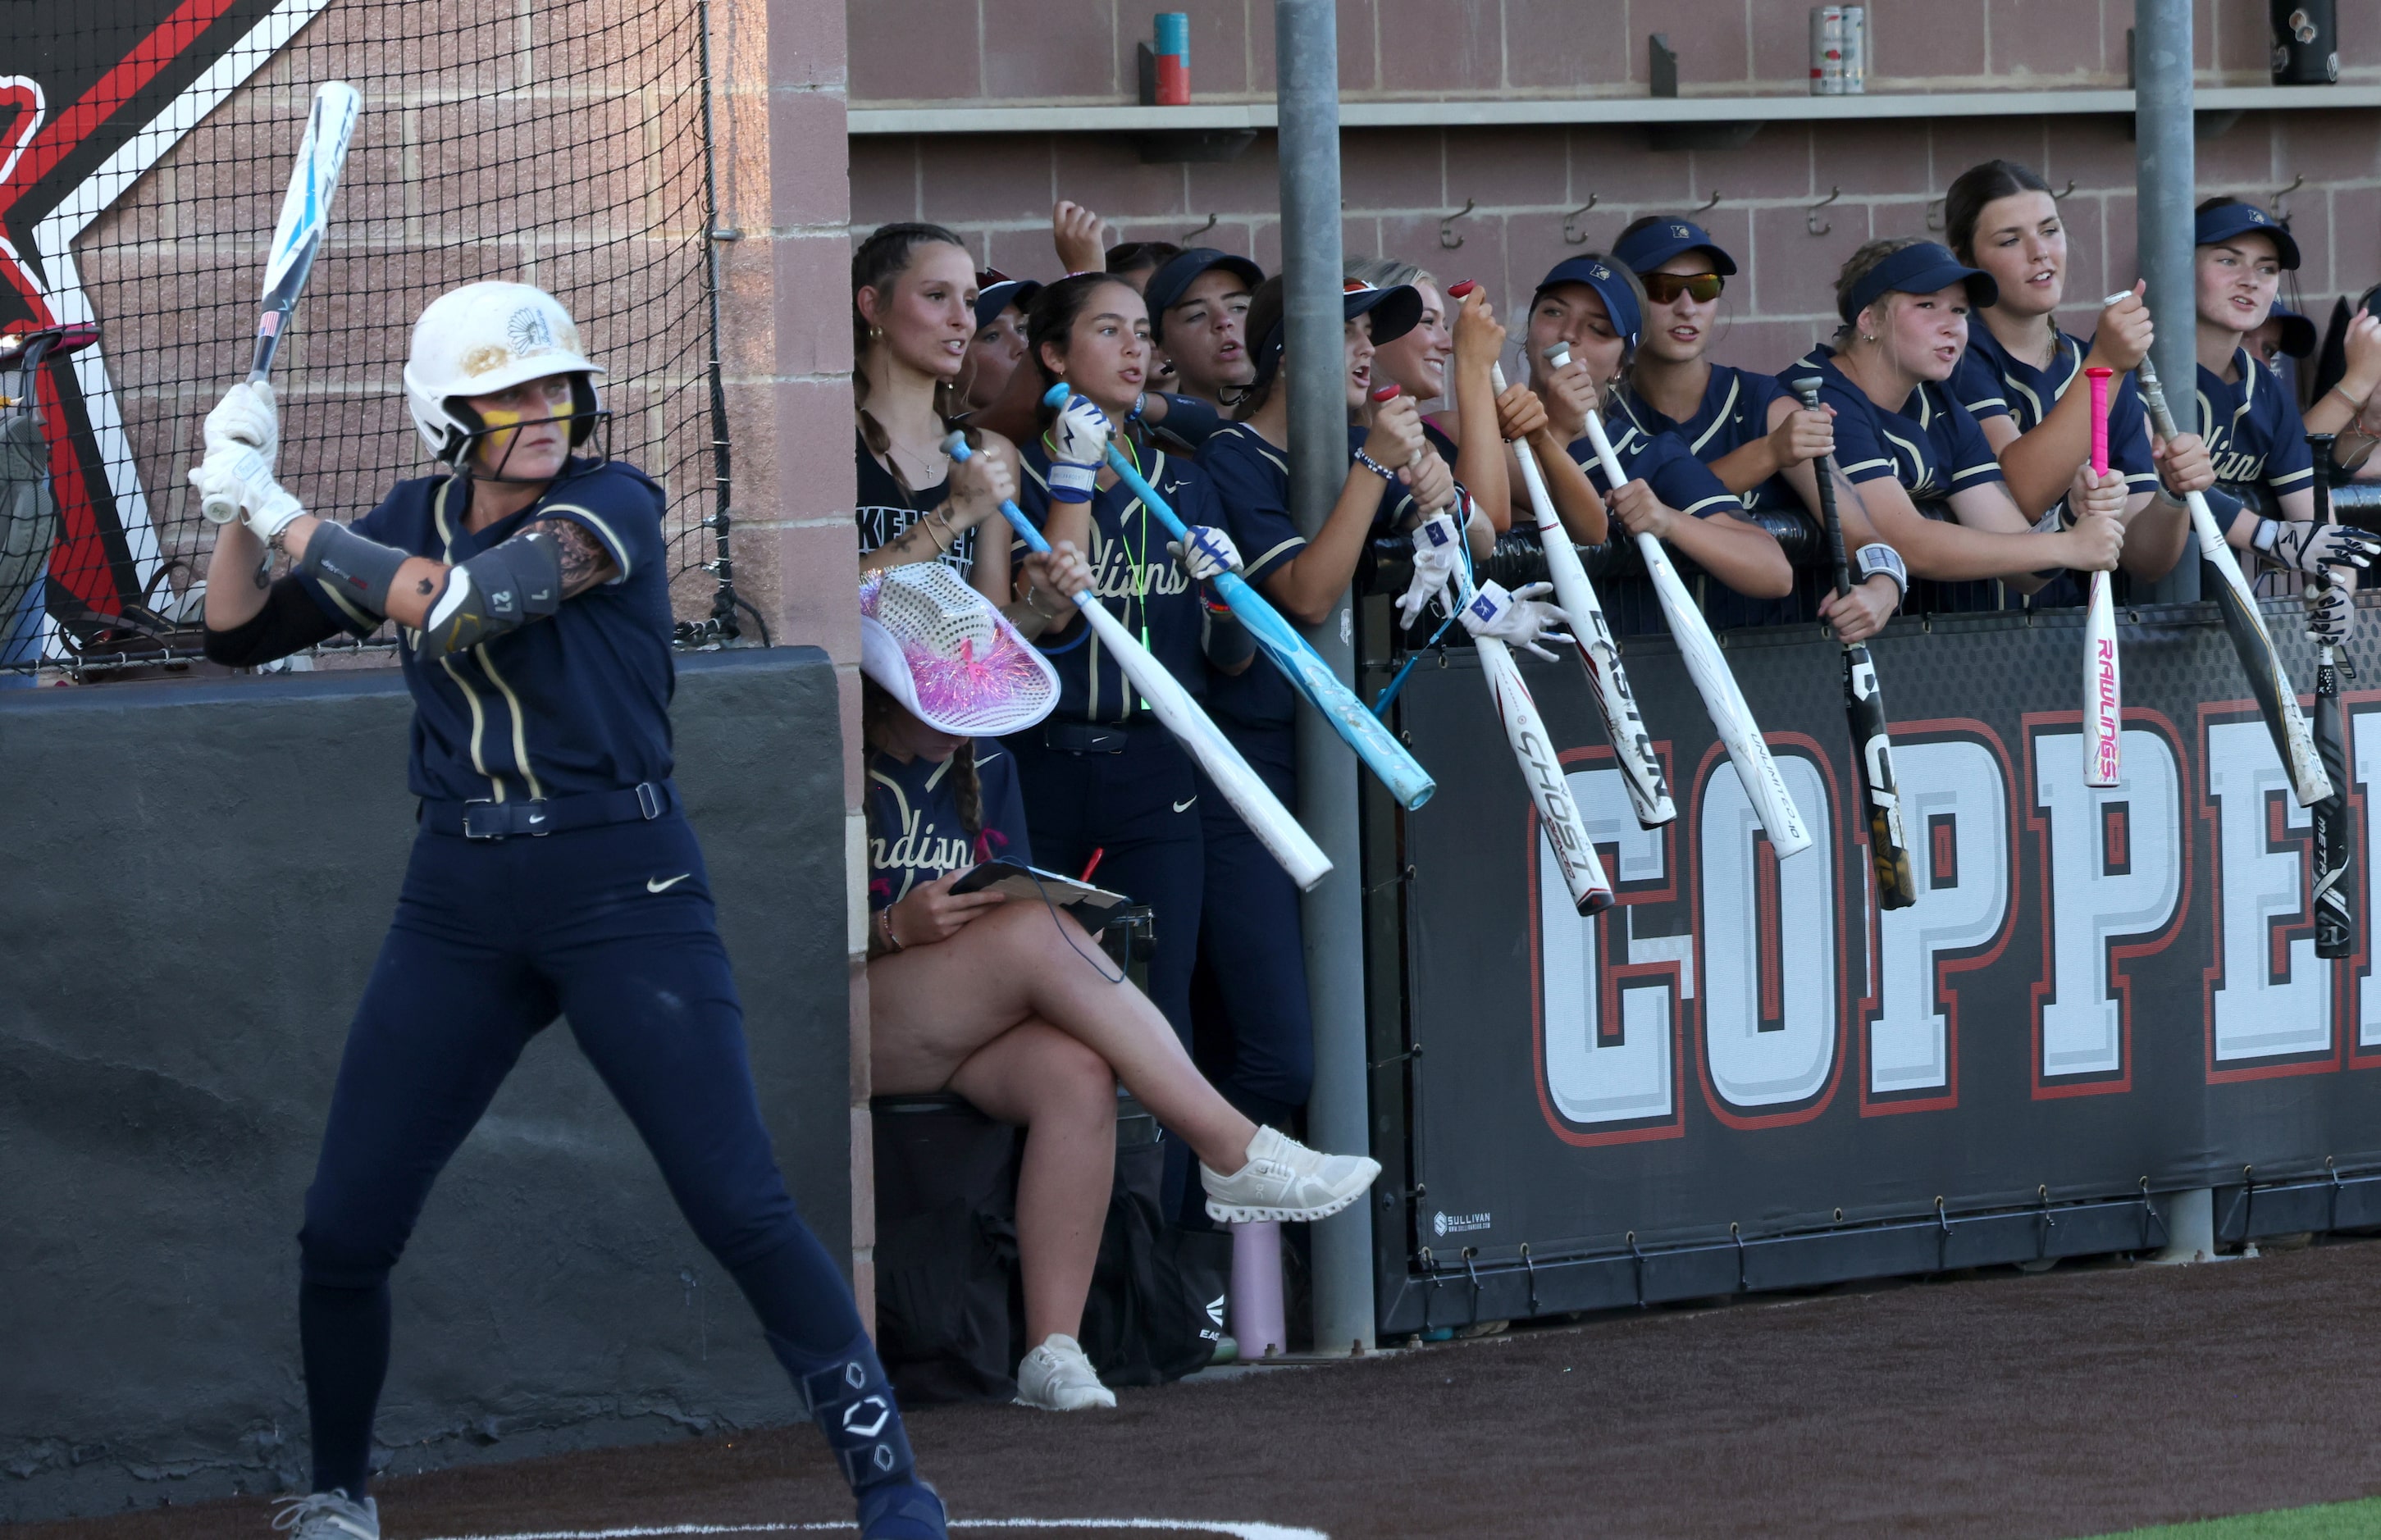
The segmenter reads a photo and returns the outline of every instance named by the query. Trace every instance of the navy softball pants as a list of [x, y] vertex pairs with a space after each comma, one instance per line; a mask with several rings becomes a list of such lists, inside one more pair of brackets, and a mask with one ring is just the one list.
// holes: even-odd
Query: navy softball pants
[[[1201, 1068], [1237, 1108], [1253, 1120], [1286, 1130], [1309, 1099], [1313, 1075], [1313, 1031], [1303, 957], [1300, 901], [1297, 886], [1239, 815], [1202, 776], [1204, 865], [1197, 985], [1194, 989]], [[1233, 741], [1285, 807], [1297, 807], [1295, 745], [1291, 730], [1227, 729]]]
[[479, 842], [424, 831], [416, 840], [394, 920], [349, 1030], [301, 1232], [301, 1326], [318, 1489], [362, 1497], [368, 1480], [372, 1417], [388, 1363], [389, 1279], [436, 1177], [483, 1113], [529, 1040], [558, 1015], [641, 1135], [696, 1235], [734, 1277], [856, 1487], [908, 1475], [912, 1461], [888, 1388], [840, 1272], [800, 1216], [774, 1159], [747, 1057], [741, 1014], [697, 841], [685, 819], [674, 816], [530, 838]]

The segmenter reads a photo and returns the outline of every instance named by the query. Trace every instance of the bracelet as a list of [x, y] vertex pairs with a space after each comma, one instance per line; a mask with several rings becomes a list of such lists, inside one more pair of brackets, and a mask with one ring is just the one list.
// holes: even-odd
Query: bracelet
[[2351, 408], [2352, 412], [2361, 412], [2367, 402], [2349, 395], [2343, 388], [2343, 382], [2335, 382], [2330, 387], [2327, 394], [2336, 394]]
[[888, 907], [876, 911], [877, 929], [887, 954], [898, 953], [906, 948], [894, 934], [892, 926], [891, 911]]
[[1133, 405], [1126, 415], [1126, 422], [1129, 423], [1142, 421], [1148, 397], [1148, 393], [1143, 391], [1137, 394]]
[[1044, 610], [1036, 601], [1039, 592], [1038, 585], [1030, 583], [1023, 600], [1029, 609], [1045, 620], [1056, 620], [1063, 611]]
[[1396, 472], [1375, 460], [1361, 446], [1353, 450], [1353, 462], [1387, 482], [1396, 482]]

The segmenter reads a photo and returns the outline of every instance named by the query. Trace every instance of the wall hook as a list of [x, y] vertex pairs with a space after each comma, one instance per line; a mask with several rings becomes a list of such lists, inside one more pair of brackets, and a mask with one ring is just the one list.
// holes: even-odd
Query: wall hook
[[2282, 203], [2283, 200], [2304, 185], [2305, 179], [2303, 174], [2297, 174], [2289, 185], [2274, 192], [2270, 200], [2276, 219], [2285, 218]]
[[1944, 214], [1947, 200], [1939, 198], [1931, 202], [1928, 206], [1924, 223], [1926, 228], [1931, 231], [1941, 231], [1945, 229]]
[[1576, 229], [1575, 219], [1594, 208], [1598, 201], [1597, 195], [1592, 193], [1586, 202], [1578, 208], [1566, 214], [1564, 220], [1563, 238], [1567, 244], [1577, 245], [1587, 243], [1589, 238]]
[[1721, 202], [1721, 193], [1716, 189], [1705, 202], [1696, 206], [1688, 212], [1697, 214], [1705, 212], [1716, 206]]
[[1219, 214], [1211, 213], [1209, 220], [1203, 226], [1185, 233], [1181, 236], [1178, 244], [1187, 247], [1197, 238], [1216, 227], [1219, 222]]
[[2052, 194], [2054, 201], [2062, 201], [2076, 190], [2076, 184], [2073, 178], [2070, 177], [2065, 188], [2061, 190]]
[[1441, 219], [1438, 236], [1440, 247], [1447, 250], [1458, 250], [1464, 242], [1464, 238], [1454, 233], [1451, 227], [1454, 222], [1471, 214], [1476, 205], [1477, 201], [1468, 198], [1462, 209]]
[[1832, 222], [1823, 225], [1818, 218], [1818, 212], [1838, 201], [1841, 195], [1839, 186], [1835, 186], [1827, 198], [1811, 206], [1806, 214], [1806, 228], [1809, 234], [1814, 237], [1824, 237], [1832, 231]]

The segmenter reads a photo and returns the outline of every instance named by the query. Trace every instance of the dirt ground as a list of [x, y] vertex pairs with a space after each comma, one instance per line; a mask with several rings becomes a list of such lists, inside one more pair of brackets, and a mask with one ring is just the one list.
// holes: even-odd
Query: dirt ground
[[[2381, 1244], [2358, 1241], [2197, 1267], [2070, 1266], [2036, 1277], [2006, 1273], [1618, 1315], [1325, 1367], [1274, 1368], [1123, 1395], [1117, 1413], [1065, 1417], [995, 1407], [926, 1409], [910, 1419], [922, 1466], [962, 1520], [1153, 1518], [1236, 1525], [1169, 1533], [1331, 1536], [2068, 1536], [2381, 1493], [2381, 1401], [2366, 1355], [2381, 1344]], [[687, 1525], [779, 1532], [850, 1516], [814, 1435], [805, 1426], [390, 1480], [377, 1488], [390, 1540]], [[255, 1498], [15, 1530], [12, 1540], [265, 1540], [266, 1503]], [[1007, 1534], [1121, 1535], [1120, 1526], [984, 1524]]]

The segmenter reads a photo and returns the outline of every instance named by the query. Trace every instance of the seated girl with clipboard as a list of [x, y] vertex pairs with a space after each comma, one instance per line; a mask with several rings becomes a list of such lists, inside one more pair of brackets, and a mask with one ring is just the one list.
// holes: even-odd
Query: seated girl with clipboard
[[[1017, 1371], [1021, 1403], [1059, 1412], [1115, 1405], [1076, 1339], [1111, 1192], [1117, 1081], [1199, 1156], [1208, 1214], [1221, 1221], [1320, 1219], [1361, 1198], [1380, 1170], [1369, 1157], [1324, 1155], [1242, 1116], [1199, 1073], [1163, 1014], [1106, 959], [1055, 884], [1046, 902], [1008, 896], [1000, 882], [969, 894], [952, 891], [968, 870], [987, 860], [1031, 865], [1014, 758], [995, 739], [1036, 724], [1057, 702], [1056, 672], [1005, 618], [943, 564], [922, 563], [867, 572], [861, 584], [871, 920], [868, 969], [873, 1087], [878, 1094], [958, 1094], [993, 1118], [1026, 1128], [1016, 1219], [1031, 1350]], [[1090, 572], [1062, 546], [1062, 591], [1089, 587]]]

